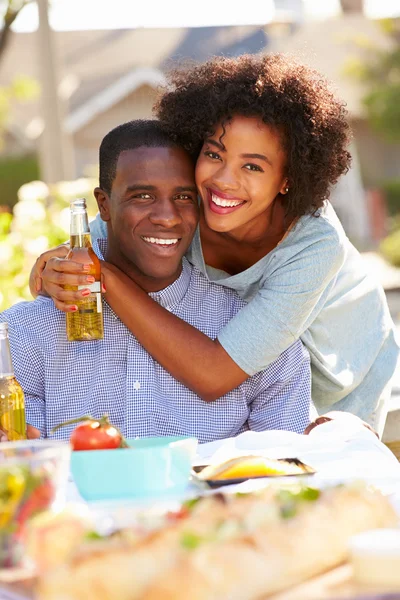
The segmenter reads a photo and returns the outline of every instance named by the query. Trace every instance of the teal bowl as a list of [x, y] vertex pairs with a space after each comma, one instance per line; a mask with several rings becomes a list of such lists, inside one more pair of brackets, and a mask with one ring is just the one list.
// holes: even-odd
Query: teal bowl
[[183, 492], [186, 488], [190, 477], [191, 465], [197, 449], [197, 439], [185, 437], [157, 437], [127, 440], [132, 449], [93, 450], [87, 451], [73, 451], [71, 457], [71, 469], [73, 478], [80, 494], [87, 501], [96, 501], [130, 499], [164, 495]]

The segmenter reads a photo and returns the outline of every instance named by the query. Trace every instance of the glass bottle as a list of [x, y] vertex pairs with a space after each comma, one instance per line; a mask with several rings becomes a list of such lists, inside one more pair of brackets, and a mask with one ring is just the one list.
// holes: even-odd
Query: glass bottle
[[66, 320], [67, 340], [72, 341], [86, 341], [104, 339], [101, 289], [101, 270], [100, 261], [92, 248], [90, 232], [85, 199], [81, 198], [71, 201], [70, 250], [66, 258], [90, 266], [90, 270], [86, 274], [93, 276], [95, 280], [93, 284], [82, 285], [77, 287], [65, 286], [65, 289], [73, 290], [90, 289], [92, 293], [77, 302], [78, 311], [66, 313]]
[[26, 439], [25, 402], [22, 388], [15, 378], [12, 362], [8, 333], [8, 324], [4, 322], [0, 324], [0, 427], [6, 434], [9, 441], [14, 441]]

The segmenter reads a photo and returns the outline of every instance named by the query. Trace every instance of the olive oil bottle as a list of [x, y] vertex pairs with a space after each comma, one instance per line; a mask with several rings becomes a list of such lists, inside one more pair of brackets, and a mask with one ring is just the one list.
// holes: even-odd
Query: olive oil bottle
[[8, 334], [8, 327], [7, 323], [0, 323], [0, 428], [6, 434], [9, 441], [14, 441], [26, 439], [26, 432], [25, 409], [24, 394], [22, 388], [15, 378], [12, 363]]
[[86, 341], [102, 339], [104, 335], [101, 290], [101, 272], [100, 261], [92, 247], [85, 198], [71, 201], [70, 250], [66, 258], [90, 266], [90, 270], [86, 274], [94, 277], [94, 283], [77, 287], [65, 286], [65, 289], [73, 290], [90, 289], [91, 293], [77, 302], [77, 311], [67, 313], [66, 320], [67, 340], [72, 341]]

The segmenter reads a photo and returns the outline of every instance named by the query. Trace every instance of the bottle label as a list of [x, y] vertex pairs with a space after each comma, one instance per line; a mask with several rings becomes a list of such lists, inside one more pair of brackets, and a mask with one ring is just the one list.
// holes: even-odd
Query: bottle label
[[97, 312], [100, 313], [102, 312], [102, 297], [100, 292], [98, 292], [96, 293], [97, 299]]
[[88, 289], [93, 293], [99, 293], [101, 292], [101, 288], [100, 281], [97, 281], [89, 285], [82, 285], [78, 286], [78, 290], [87, 289]]
[[[88, 289], [94, 294], [96, 294], [97, 310], [98, 314], [102, 312], [102, 304], [101, 283], [97, 281], [90, 285], [84, 285], [78, 286], [78, 290], [84, 289]], [[86, 312], [83, 310], [79, 311], [82, 312]], [[88, 311], [91, 312], [93, 311]]]

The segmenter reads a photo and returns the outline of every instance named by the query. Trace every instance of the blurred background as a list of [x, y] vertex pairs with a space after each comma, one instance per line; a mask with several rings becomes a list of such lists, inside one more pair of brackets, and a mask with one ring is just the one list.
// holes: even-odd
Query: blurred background
[[315, 67], [332, 81], [339, 95], [346, 101], [354, 137], [352, 145], [353, 167], [332, 191], [331, 199], [349, 236], [384, 286], [394, 319], [400, 323], [400, 0], [253, 0], [250, 4], [220, 0], [203, 0], [195, 6], [185, 0], [150, 0], [142, 3], [120, 0], [0, 0], [0, 310], [30, 296], [27, 285], [30, 268], [39, 253], [69, 237], [69, 199], [81, 196], [88, 198], [91, 216], [97, 212], [91, 191], [97, 178], [97, 151], [102, 138], [113, 126], [132, 119], [151, 117], [157, 87], [164, 82], [165, 72], [177, 62], [185, 60], [202, 61], [213, 55], [235, 56], [244, 53], [290, 52]]

